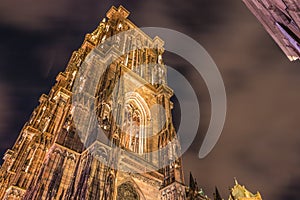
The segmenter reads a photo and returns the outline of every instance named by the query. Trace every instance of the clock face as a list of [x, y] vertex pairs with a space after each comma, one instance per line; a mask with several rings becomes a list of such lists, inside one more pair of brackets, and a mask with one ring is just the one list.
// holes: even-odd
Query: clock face
[[117, 200], [138, 200], [140, 199], [139, 195], [135, 189], [132, 185], [133, 184], [127, 183], [125, 183], [123, 184], [118, 187], [118, 191]]

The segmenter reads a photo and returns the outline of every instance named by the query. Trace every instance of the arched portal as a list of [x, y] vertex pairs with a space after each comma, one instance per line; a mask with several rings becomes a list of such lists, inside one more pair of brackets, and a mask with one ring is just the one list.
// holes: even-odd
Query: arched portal
[[137, 192], [135, 188], [130, 182], [128, 182], [121, 184], [117, 189], [117, 200], [140, 200], [140, 196], [138, 192]]

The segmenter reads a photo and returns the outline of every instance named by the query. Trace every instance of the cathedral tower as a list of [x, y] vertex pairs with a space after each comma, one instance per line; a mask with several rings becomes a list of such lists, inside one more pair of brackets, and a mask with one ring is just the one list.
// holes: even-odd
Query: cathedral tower
[[178, 156], [180, 151], [180, 146], [172, 122], [171, 110], [172, 106], [171, 97], [174, 93], [167, 85], [167, 71], [162, 59], [163, 50], [163, 41], [157, 37], [153, 39], [149, 37], [127, 19], [129, 12], [121, 6], [118, 8], [112, 7], [107, 13], [106, 17], [92, 33], [87, 34], [81, 47], [73, 53], [65, 70], [57, 76], [55, 84], [47, 95], [43, 94], [40, 98], [38, 107], [34, 110], [28, 122], [24, 125], [14, 146], [5, 153], [4, 162], [0, 170], [0, 199], [10, 200], [27, 199], [72, 199], [127, 200], [186, 199], [181, 160]]

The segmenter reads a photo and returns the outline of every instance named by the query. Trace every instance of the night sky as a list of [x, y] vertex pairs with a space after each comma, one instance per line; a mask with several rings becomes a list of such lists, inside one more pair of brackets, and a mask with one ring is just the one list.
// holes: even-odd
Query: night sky
[[201, 120], [198, 134], [193, 144], [183, 157], [185, 174], [192, 171], [198, 183], [211, 198], [215, 186], [217, 185], [224, 199], [228, 199], [228, 188], [234, 184], [233, 177], [237, 177], [240, 183], [245, 185], [252, 192], [260, 191], [264, 199], [280, 200], [284, 199], [295, 200], [300, 194], [300, 132], [300, 69], [299, 62], [290, 62], [252, 14], [240, 0], [202, 0], [176, 1], [172, 0], [114, 1], [88, 0], [84, 1], [74, 0], [24, 0], [20, 1], [2, 0], [0, 6], [0, 89], [1, 93], [0, 104], [0, 154], [3, 155], [6, 149], [12, 147], [22, 127], [38, 104], [39, 95], [47, 93], [55, 82], [56, 75], [64, 69], [73, 51], [80, 47], [85, 34], [94, 30], [112, 4], [117, 6], [121, 4], [131, 12], [129, 19], [139, 26], [150, 26], [170, 28], [185, 33], [203, 45], [217, 64], [224, 80], [228, 99], [227, 116], [223, 132], [216, 146], [210, 154], [202, 160], [198, 158], [198, 151], [209, 122], [210, 112], [210, 101], [206, 87], [202, 80], [195, 79], [186, 68], [188, 64], [167, 53], [164, 59], [166, 64], [173, 66], [190, 78], [199, 100], [201, 112]]

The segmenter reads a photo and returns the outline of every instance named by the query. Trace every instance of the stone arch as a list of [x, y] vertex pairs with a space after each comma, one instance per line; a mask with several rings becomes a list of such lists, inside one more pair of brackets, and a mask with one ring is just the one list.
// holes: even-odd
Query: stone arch
[[106, 149], [103, 147], [99, 147], [96, 151], [94, 156], [97, 157], [101, 160], [105, 162], [107, 162], [108, 158], [108, 154]]
[[136, 105], [140, 108], [141, 108], [142, 113], [145, 117], [145, 119], [151, 119], [151, 113], [149, 107], [144, 99], [139, 93], [135, 92], [127, 92], [125, 95], [125, 104], [126, 104], [131, 101], [135, 103], [136, 103]]
[[75, 154], [70, 152], [66, 152], [67, 156], [67, 159], [69, 159], [75, 162], [76, 160], [76, 155]]
[[64, 152], [58, 147], [57, 146], [54, 150], [53, 148], [53, 153], [56, 155], [64, 156]]
[[141, 190], [138, 186], [134, 181], [135, 180], [130, 179], [126, 179], [126, 180], [119, 184], [117, 188], [117, 200], [146, 200], [146, 199]]
[[137, 153], [142, 153], [145, 147], [145, 142], [146, 144], [145, 138], [147, 138], [147, 127], [149, 119], [151, 119], [151, 113], [149, 107], [146, 102], [139, 93], [135, 92], [127, 92], [125, 95], [124, 122], [123, 120], [123, 137], [121, 138], [121, 142], [124, 147], [129, 149]]

